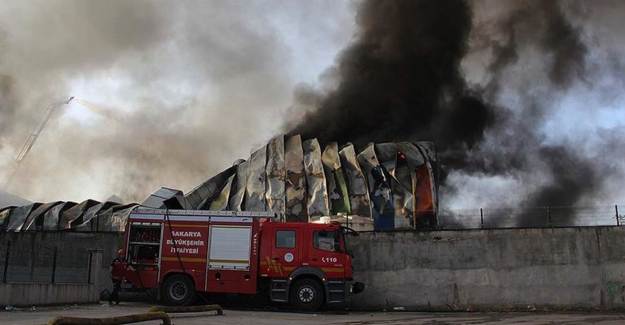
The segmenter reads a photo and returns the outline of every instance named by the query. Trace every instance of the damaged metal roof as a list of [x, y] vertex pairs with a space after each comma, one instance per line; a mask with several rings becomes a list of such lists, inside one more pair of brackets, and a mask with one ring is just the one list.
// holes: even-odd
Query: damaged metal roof
[[322, 149], [317, 139], [302, 140], [301, 135], [281, 136], [272, 139], [268, 144], [253, 152], [248, 161], [237, 161], [234, 166], [210, 179], [184, 196], [191, 209], [272, 211], [283, 221], [319, 221], [323, 216], [338, 220], [341, 216], [369, 224], [363, 228], [381, 230], [411, 228], [435, 224], [437, 210], [435, 172], [436, 157], [433, 144], [429, 142], [408, 143], [410, 142], [370, 144], [357, 153], [355, 147], [349, 143], [339, 147], [338, 143], [329, 143]]
[[[179, 190], [163, 187], [151, 194], [141, 205], [156, 208], [209, 210], [271, 211], [284, 221], [315, 222], [327, 220], [349, 221], [351, 225], [359, 229], [383, 230], [412, 228], [435, 225], [437, 210], [437, 192], [435, 178], [436, 157], [433, 143], [427, 142], [371, 143], [359, 151], [350, 143], [340, 146], [334, 141], [322, 147], [316, 138], [303, 140], [300, 135], [280, 136], [272, 139], [265, 145], [253, 152], [248, 160], [239, 160], [232, 166], [205, 181], [185, 195]], [[34, 203], [18, 207], [0, 208], [0, 230], [13, 231], [52, 231], [61, 230], [84, 231], [123, 231], [129, 213], [138, 205], [87, 200], [80, 203], [68, 202]]]

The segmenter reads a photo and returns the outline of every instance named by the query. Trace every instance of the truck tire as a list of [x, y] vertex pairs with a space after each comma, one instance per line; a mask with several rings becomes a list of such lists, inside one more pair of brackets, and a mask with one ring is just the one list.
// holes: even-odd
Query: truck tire
[[308, 311], [316, 311], [323, 305], [324, 299], [324, 295], [323, 288], [319, 282], [313, 279], [307, 278], [298, 280], [292, 285], [290, 290], [289, 301], [291, 305], [298, 309]]
[[180, 274], [169, 276], [163, 284], [162, 292], [163, 302], [167, 305], [175, 305], [177, 306], [191, 304], [195, 298], [196, 294], [193, 281], [187, 276]]

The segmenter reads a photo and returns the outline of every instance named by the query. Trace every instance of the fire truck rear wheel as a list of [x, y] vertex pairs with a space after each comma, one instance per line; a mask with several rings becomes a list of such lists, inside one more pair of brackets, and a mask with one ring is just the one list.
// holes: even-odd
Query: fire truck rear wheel
[[319, 282], [313, 279], [307, 278], [298, 280], [293, 284], [291, 285], [290, 296], [290, 303], [295, 307], [302, 310], [313, 311], [318, 310], [323, 305], [324, 297], [323, 288]]
[[193, 302], [196, 294], [193, 281], [187, 276], [179, 274], [169, 276], [163, 284], [162, 294], [164, 302], [168, 305], [187, 305]]

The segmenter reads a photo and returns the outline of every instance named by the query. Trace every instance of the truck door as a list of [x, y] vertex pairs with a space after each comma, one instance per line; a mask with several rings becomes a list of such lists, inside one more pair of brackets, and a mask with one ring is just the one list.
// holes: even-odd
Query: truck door
[[285, 278], [296, 268], [301, 265], [302, 255], [301, 250], [303, 238], [300, 228], [288, 227], [278, 225], [271, 230], [272, 242], [271, 240], [272, 247], [270, 257], [265, 258], [270, 260], [264, 261], [263, 265], [266, 265], [266, 273], [270, 274], [270, 277], [277, 278]]
[[310, 234], [312, 241], [306, 244], [310, 251], [309, 261], [311, 267], [316, 267], [322, 270], [329, 279], [343, 279], [345, 272], [345, 249], [343, 241], [341, 239], [341, 230], [339, 229], [326, 230], [322, 229], [312, 229]]
[[129, 280], [143, 288], [154, 288], [158, 282], [159, 264], [159, 260], [161, 252], [161, 239], [162, 225], [159, 223], [131, 223], [127, 252], [127, 261], [135, 272], [128, 274]]

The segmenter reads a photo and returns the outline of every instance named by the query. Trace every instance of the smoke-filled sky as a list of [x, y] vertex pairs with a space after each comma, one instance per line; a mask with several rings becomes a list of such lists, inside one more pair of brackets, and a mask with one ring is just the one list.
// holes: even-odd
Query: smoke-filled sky
[[623, 140], [625, 120], [625, 33], [624, 29], [625, 4], [616, 0], [580, 1], [500, 0], [450, 1], [71, 1], [0, 1], [0, 164], [2, 180], [10, 174], [16, 152], [43, 115], [46, 106], [72, 95], [81, 100], [58, 109], [8, 190], [35, 201], [101, 199], [115, 193], [127, 200], [140, 200], [161, 185], [187, 190], [241, 158], [279, 132], [302, 132], [308, 137], [364, 144], [370, 141], [431, 140], [439, 145], [444, 181], [440, 204], [451, 208], [508, 205], [540, 206], [622, 202], [625, 171]]
[[73, 95], [80, 100], [58, 110], [20, 169], [9, 190], [32, 200], [80, 200], [88, 198], [103, 199], [115, 193], [127, 200], [141, 200], [162, 185], [188, 190], [250, 152], [280, 130], [282, 117], [292, 101], [294, 86], [299, 83], [317, 83], [319, 73], [331, 65], [338, 50], [350, 40], [354, 25], [352, 3], [331, 1], [295, 2], [271, 1], [0, 1], [0, 155], [1, 181], [8, 176], [18, 149], [42, 117], [47, 106]]

